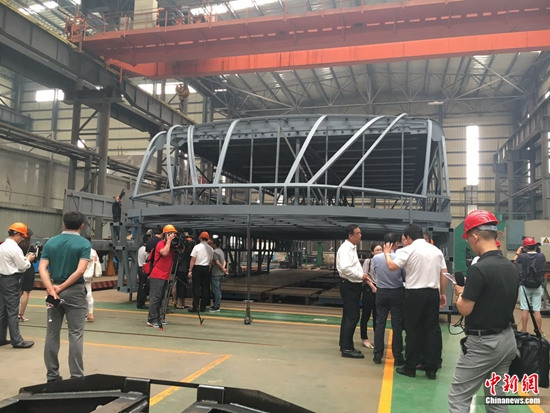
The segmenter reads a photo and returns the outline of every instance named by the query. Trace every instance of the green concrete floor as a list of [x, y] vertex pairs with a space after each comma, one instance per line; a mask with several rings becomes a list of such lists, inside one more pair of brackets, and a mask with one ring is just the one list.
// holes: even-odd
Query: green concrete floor
[[[459, 336], [450, 335], [446, 324], [442, 324], [444, 347], [443, 364], [436, 381], [428, 380], [420, 370], [415, 379], [394, 374], [393, 360], [384, 358], [382, 366], [372, 363], [372, 350], [362, 348], [365, 360], [343, 359], [338, 352], [338, 338], [341, 309], [329, 307], [252, 303], [252, 324], [244, 325], [245, 308], [242, 302], [223, 301], [221, 313], [204, 313], [204, 324], [200, 327], [197, 315], [180, 309], [167, 316], [168, 323], [163, 332], [146, 326], [146, 310], [137, 310], [126, 294], [107, 290], [94, 292], [96, 322], [86, 324], [85, 341], [85, 374], [100, 373], [256, 389], [286, 400], [316, 412], [409, 412], [438, 413], [447, 411], [447, 395], [459, 350]], [[3, 373], [0, 380], [0, 400], [16, 394], [19, 387], [45, 382], [45, 370], [42, 357], [46, 322], [46, 314], [42, 291], [33, 291], [26, 315], [31, 321], [20, 324], [24, 338], [36, 341], [35, 347], [27, 350], [13, 349], [9, 346], [0, 347]], [[151, 413], [180, 412], [194, 401], [195, 390], [153, 385]], [[60, 358], [62, 375], [68, 378], [66, 332], [64, 332]], [[550, 405], [511, 408], [509, 412], [550, 412]], [[549, 389], [541, 389], [541, 396], [550, 397]], [[356, 347], [360, 346], [359, 330], [355, 335]], [[485, 411], [483, 406], [474, 406], [473, 412]]]

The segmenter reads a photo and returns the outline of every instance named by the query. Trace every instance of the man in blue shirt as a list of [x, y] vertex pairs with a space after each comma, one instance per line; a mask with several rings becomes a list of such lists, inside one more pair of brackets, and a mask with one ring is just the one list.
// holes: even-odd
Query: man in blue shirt
[[[402, 336], [403, 324], [403, 313], [405, 294], [404, 282], [405, 276], [405, 271], [401, 268], [392, 271], [388, 268], [384, 254], [377, 254], [372, 259], [375, 273], [377, 274], [377, 297], [376, 302], [377, 316], [376, 323], [380, 328], [375, 329], [375, 343], [373, 360], [375, 364], [381, 364], [381, 360], [384, 352], [384, 341], [385, 329], [388, 313], [391, 312], [391, 324], [393, 333], [392, 346], [392, 351], [396, 366], [400, 366], [404, 364], [403, 351], [403, 340]], [[399, 244], [400, 235], [395, 233], [387, 233], [384, 237], [384, 244], [391, 244], [391, 258], [395, 258], [395, 252]]]

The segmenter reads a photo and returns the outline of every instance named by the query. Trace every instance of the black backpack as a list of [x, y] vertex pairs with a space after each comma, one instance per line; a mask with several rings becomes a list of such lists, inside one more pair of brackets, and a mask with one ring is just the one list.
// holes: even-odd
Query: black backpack
[[539, 287], [542, 283], [542, 278], [540, 272], [536, 267], [536, 260], [537, 256], [534, 254], [532, 254], [526, 273], [524, 271], [523, 276], [523, 285], [528, 288], [535, 288]]

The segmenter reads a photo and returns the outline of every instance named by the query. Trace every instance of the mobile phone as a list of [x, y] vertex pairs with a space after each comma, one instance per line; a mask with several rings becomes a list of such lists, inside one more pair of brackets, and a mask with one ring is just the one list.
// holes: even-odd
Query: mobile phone
[[54, 306], [55, 307], [59, 307], [64, 301], [64, 300], [59, 298], [55, 299], [52, 295], [47, 295], [46, 300], [46, 302]]
[[457, 283], [454, 275], [449, 273], [444, 273], [444, 276], [448, 278], [452, 283], [456, 285]]

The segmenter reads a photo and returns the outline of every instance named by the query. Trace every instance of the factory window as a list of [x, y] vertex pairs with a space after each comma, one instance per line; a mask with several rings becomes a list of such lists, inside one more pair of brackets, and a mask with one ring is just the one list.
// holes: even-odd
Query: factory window
[[[152, 84], [154, 83], [146, 83], [138, 85], [141, 89], [150, 94], [153, 94], [153, 90], [155, 90], [157, 95], [160, 95], [162, 91], [162, 84], [160, 83]], [[176, 86], [182, 82], [167, 82], [165, 85], [165, 95], [172, 95], [176, 94]], [[190, 93], [196, 93], [196, 90], [189, 86], [188, 86]]]
[[466, 156], [467, 178], [467, 185], [478, 185], [479, 181], [479, 127], [474, 125], [472, 126], [467, 126], [466, 131]]
[[55, 100], [63, 100], [64, 98], [64, 94], [62, 90], [58, 89], [47, 89], [43, 90], [38, 90], [36, 91], [35, 100], [37, 102], [52, 102]]

